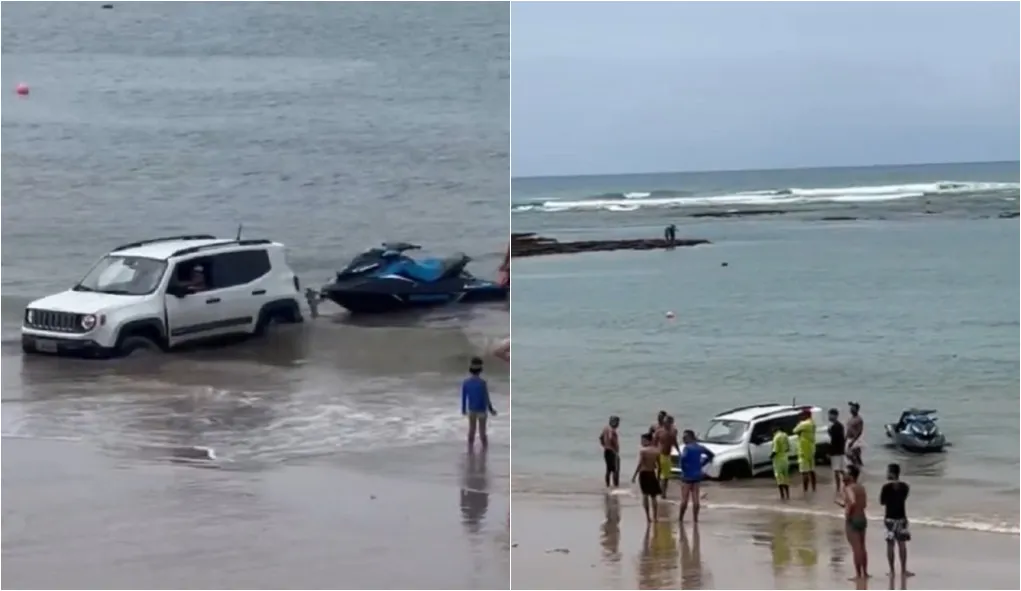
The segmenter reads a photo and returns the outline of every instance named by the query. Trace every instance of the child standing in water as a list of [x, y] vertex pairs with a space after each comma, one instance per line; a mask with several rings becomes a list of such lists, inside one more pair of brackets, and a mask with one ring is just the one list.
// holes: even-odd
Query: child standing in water
[[490, 414], [495, 416], [497, 413], [491, 402], [486, 380], [481, 377], [484, 362], [478, 357], [473, 357], [470, 362], [469, 375], [462, 383], [461, 410], [462, 414], [468, 418], [468, 425], [467, 444], [469, 453], [473, 452], [475, 438], [477, 430], [483, 451], [488, 450], [487, 418]]
[[790, 496], [789, 485], [790, 457], [790, 440], [788, 434], [784, 432], [780, 426], [776, 425], [774, 428], [771, 457], [772, 461], [774, 474], [781, 500], [789, 500]]

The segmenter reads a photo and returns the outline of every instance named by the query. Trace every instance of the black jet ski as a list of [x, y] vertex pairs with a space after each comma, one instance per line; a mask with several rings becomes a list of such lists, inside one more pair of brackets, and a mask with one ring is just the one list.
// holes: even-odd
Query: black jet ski
[[421, 249], [418, 245], [402, 242], [396, 242], [369, 249], [356, 256], [344, 269], [338, 272], [334, 281], [322, 288], [321, 295], [353, 313], [381, 313], [459, 303], [475, 303], [507, 300], [510, 289], [491, 281], [476, 278], [464, 268], [471, 259], [462, 252], [445, 258], [427, 258], [413, 259], [404, 253]]
[[885, 425], [885, 430], [892, 443], [907, 451], [922, 453], [943, 451], [947, 441], [936, 424], [935, 410], [923, 410], [912, 408], [903, 411], [899, 420], [895, 423]]

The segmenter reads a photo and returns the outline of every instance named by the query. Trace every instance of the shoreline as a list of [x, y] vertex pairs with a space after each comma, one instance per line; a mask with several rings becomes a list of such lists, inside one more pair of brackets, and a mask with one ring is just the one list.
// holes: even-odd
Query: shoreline
[[[515, 589], [648, 589], [695, 588], [852, 589], [850, 555], [839, 516], [714, 508], [711, 497], [704, 505], [697, 528], [692, 524], [690, 510], [682, 528], [678, 528], [676, 499], [669, 500], [666, 512], [660, 507], [660, 521], [647, 528], [639, 498], [626, 494], [560, 497], [515, 493], [513, 502], [512, 559], [512, 583]], [[923, 589], [1018, 589], [1019, 535], [912, 525], [913, 541], [909, 543], [909, 569], [918, 574], [906, 580], [907, 587]], [[906, 588], [901, 580], [889, 581], [882, 523], [872, 519], [867, 535], [872, 588]]]

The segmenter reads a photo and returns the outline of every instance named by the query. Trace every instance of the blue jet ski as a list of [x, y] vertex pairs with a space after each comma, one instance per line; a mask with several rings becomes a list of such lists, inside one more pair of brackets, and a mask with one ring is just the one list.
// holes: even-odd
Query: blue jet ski
[[381, 313], [459, 303], [465, 304], [506, 300], [509, 296], [509, 289], [491, 281], [476, 278], [464, 268], [471, 259], [461, 252], [446, 258], [429, 258], [413, 259], [405, 253], [422, 248], [417, 245], [404, 242], [394, 242], [366, 250], [358, 255], [342, 270], [338, 272], [334, 281], [323, 288], [320, 295], [356, 314]]
[[885, 430], [892, 443], [907, 451], [921, 453], [942, 451], [946, 445], [946, 440], [936, 423], [935, 410], [925, 410], [912, 408], [903, 411], [898, 422], [885, 425]]

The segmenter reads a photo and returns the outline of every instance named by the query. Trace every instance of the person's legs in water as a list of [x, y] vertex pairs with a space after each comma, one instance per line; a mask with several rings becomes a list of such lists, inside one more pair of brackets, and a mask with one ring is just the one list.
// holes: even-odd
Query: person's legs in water
[[614, 487], [618, 486], [619, 481], [619, 477], [616, 472], [618, 464], [616, 454], [610, 449], [604, 449], [605, 477], [605, 487], [610, 488], [612, 483]]
[[681, 486], [681, 497], [679, 509], [679, 521], [683, 521], [688, 507], [690, 494], [690, 486], [686, 483], [682, 481]]
[[775, 459], [773, 464], [774, 474], [781, 500], [785, 500], [789, 499], [789, 464], [786, 458]]
[[468, 426], [467, 443], [469, 451], [473, 452], [477, 426], [477, 413], [469, 412], [468, 415]]
[[672, 465], [670, 457], [668, 454], [661, 454], [659, 457], [659, 475], [661, 492], [664, 498], [666, 497], [669, 482], [672, 476]]
[[615, 460], [615, 466], [613, 476], [613, 486], [618, 489], [620, 485], [620, 458], [619, 454], [614, 454]]
[[684, 486], [688, 489], [687, 494], [692, 499], [693, 519], [693, 523], [698, 523], [698, 519], [700, 511], [701, 502], [700, 495], [700, 483], [696, 481], [687, 483]]
[[478, 420], [478, 429], [481, 446], [484, 451], [488, 449], [487, 422], [487, 415], [484, 413], [478, 413], [477, 422]]

